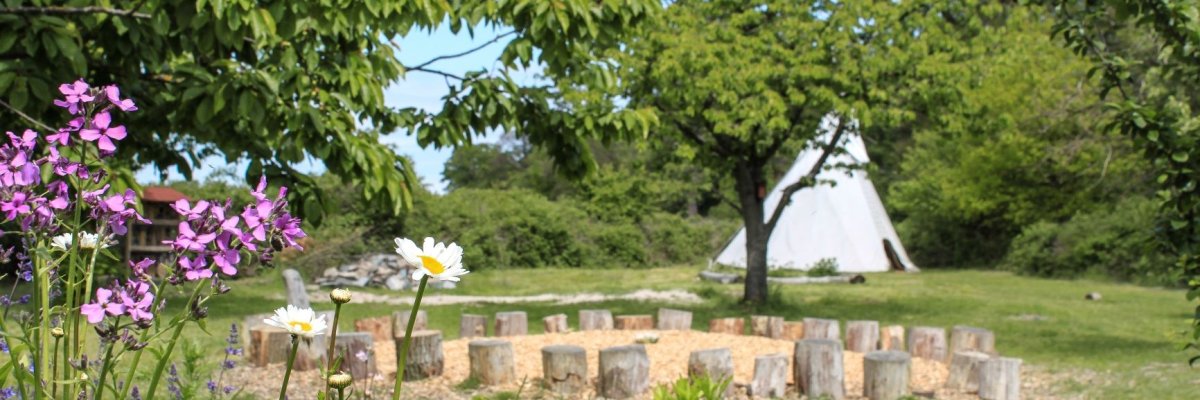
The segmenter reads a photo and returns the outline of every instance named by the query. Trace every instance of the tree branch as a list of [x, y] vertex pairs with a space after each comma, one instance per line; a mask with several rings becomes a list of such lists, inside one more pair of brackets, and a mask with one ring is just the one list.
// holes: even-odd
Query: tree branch
[[439, 61], [449, 59], [461, 57], [475, 52], [497, 42], [501, 39], [505, 37], [516, 33], [516, 31], [510, 31], [499, 35], [489, 41], [482, 44], [476, 47], [459, 53], [435, 57], [427, 61], [408, 69], [415, 70], [419, 70], [432, 64]]
[[424, 72], [458, 80], [463, 82], [466, 78], [450, 73], [438, 70], [426, 68], [418, 66], [419, 67], [405, 67], [406, 70], [411, 71], [415, 71]]
[[837, 149], [837, 145], [846, 130], [843, 118], [839, 118], [838, 124], [830, 141], [824, 146], [822, 154], [806, 175], [784, 188], [782, 195], [773, 211], [771, 216], [766, 225], [766, 232], [772, 232], [777, 223], [781, 217], [783, 208], [790, 202], [791, 196], [799, 190], [813, 185], [817, 176], [820, 172], [831, 153]]
[[22, 6], [18, 7], [0, 8], [0, 14], [37, 15], [66, 15], [89, 14], [103, 14], [144, 19], [152, 18], [149, 14], [137, 12], [136, 10], [127, 10], [105, 7], [96, 6], [74, 7], [48, 6], [43, 7]]
[[49, 132], [53, 132], [57, 130], [48, 125], [26, 114], [2, 100], [0, 100], [0, 105], [8, 109], [19, 116], [40, 128], [45, 130]]

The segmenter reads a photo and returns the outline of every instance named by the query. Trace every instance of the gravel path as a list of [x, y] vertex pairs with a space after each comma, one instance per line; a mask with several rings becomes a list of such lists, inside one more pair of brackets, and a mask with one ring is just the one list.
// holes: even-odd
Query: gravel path
[[[546, 294], [522, 296], [482, 296], [431, 294], [424, 295], [421, 305], [447, 305], [477, 303], [509, 304], [514, 303], [549, 302], [559, 305], [600, 302], [618, 300], [657, 302], [680, 304], [690, 304], [703, 302], [700, 297], [690, 292], [678, 289], [663, 291], [644, 289], [630, 293], [618, 294], [583, 293], [577, 294]], [[396, 305], [411, 305], [414, 299], [413, 295], [382, 295], [358, 292], [354, 294], [354, 303], [378, 303]], [[328, 296], [323, 290], [309, 290], [311, 303], [329, 302]]]
[[[460, 391], [454, 387], [467, 378], [469, 367], [467, 353], [467, 338], [444, 341], [445, 371], [441, 377], [405, 384], [405, 399], [468, 399], [477, 394], [522, 390], [523, 398], [538, 398], [537, 380], [541, 375], [540, 347], [553, 344], [573, 344], [587, 349], [590, 379], [595, 384], [598, 352], [601, 348], [632, 343], [635, 331], [590, 331], [557, 334], [535, 335], [504, 338], [513, 342], [518, 377], [525, 377], [523, 389], [520, 381], [508, 385]], [[794, 342], [750, 336], [742, 336], [691, 331], [657, 331], [660, 338], [658, 343], [646, 345], [651, 364], [651, 385], [667, 383], [685, 375], [688, 356], [692, 350], [727, 347], [733, 352], [735, 370], [734, 383], [738, 386], [748, 383], [753, 373], [753, 358], [759, 354], [782, 353], [792, 355]], [[947, 376], [945, 364], [914, 358], [911, 371], [913, 391], [933, 394], [938, 399], [975, 399], [975, 396], [940, 389]], [[267, 368], [239, 367], [233, 374], [239, 386], [244, 386], [247, 394], [260, 398], [272, 398], [276, 396], [283, 369], [282, 365], [273, 365]], [[373, 382], [355, 382], [356, 390], [373, 392], [372, 398], [386, 398], [390, 395], [395, 359], [393, 345], [382, 344], [376, 348], [376, 361], [381, 373]], [[862, 353], [844, 352], [846, 392], [850, 399], [862, 398]], [[289, 393], [290, 399], [313, 398], [321, 384], [318, 371], [294, 372]], [[1023, 391], [1027, 398], [1058, 398], [1049, 390], [1054, 383], [1034, 368], [1025, 369]], [[745, 389], [738, 387], [739, 398], [744, 398]], [[592, 398], [594, 394], [589, 391], [581, 398]]]

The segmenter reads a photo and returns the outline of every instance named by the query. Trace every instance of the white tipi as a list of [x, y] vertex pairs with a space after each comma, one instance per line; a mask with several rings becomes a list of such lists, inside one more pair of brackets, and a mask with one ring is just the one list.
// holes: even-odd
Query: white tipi
[[[768, 266], [772, 268], [807, 269], [822, 258], [836, 259], [839, 272], [876, 272], [892, 270], [918, 271], [917, 267], [909, 259], [896, 233], [877, 193], [866, 172], [861, 169], [832, 168], [823, 170], [817, 177], [818, 181], [834, 181], [834, 185], [824, 183], [795, 192], [770, 237], [767, 252]], [[778, 203], [784, 188], [809, 172], [822, 153], [821, 148], [811, 148], [801, 152], [790, 169], [768, 195], [764, 203], [766, 218], [769, 218]], [[857, 132], [849, 131], [843, 135], [843, 153], [831, 155], [826, 161], [825, 166], [846, 165], [864, 165], [869, 162], [863, 141]], [[742, 268], [746, 267], [745, 229], [740, 229], [713, 261], [718, 264]], [[835, 118], [827, 117], [821, 123], [822, 133], [816, 143], [826, 143], [836, 125]]]

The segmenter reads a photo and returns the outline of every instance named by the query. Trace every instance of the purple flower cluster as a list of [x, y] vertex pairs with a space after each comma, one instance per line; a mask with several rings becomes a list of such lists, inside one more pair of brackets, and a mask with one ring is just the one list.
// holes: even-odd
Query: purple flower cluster
[[150, 285], [140, 280], [128, 280], [122, 288], [115, 285], [110, 289], [106, 288], [97, 288], [95, 303], [81, 305], [81, 314], [87, 317], [88, 323], [95, 324], [100, 322], [107, 316], [116, 317], [124, 315], [129, 317], [136, 322], [151, 321], [155, 315], [150, 311], [154, 304], [154, 294], [149, 292]]
[[301, 220], [287, 212], [286, 187], [281, 187], [275, 199], [270, 199], [265, 193], [267, 185], [265, 176], [251, 194], [256, 200], [253, 204], [247, 205], [240, 214], [232, 214], [228, 212], [232, 205], [231, 199], [219, 204], [200, 200], [194, 206], [186, 199], [179, 200], [171, 206], [185, 219], [179, 224], [179, 233], [175, 239], [163, 242], [181, 254], [178, 261], [178, 271], [175, 281], [191, 281], [213, 278], [213, 266], [225, 275], [236, 276], [243, 250], [257, 255], [260, 261], [269, 261], [275, 248], [272, 244], [277, 240], [285, 247], [300, 247], [295, 240], [306, 236], [300, 225]]

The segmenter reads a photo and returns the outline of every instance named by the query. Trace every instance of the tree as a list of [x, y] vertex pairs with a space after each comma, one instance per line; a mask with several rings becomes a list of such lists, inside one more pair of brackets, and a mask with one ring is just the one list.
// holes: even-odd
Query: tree
[[[60, 6], [44, 0], [12, 0], [0, 5], [0, 118], [26, 123], [44, 131], [59, 123], [50, 103], [58, 83], [84, 78], [90, 82], [119, 83], [143, 110], [127, 123], [132, 134], [118, 153], [128, 170], [149, 164], [163, 170], [174, 167], [190, 178], [192, 168], [209, 155], [223, 155], [227, 161], [249, 160], [248, 179], [264, 174], [294, 189], [295, 202], [311, 218], [325, 208], [315, 181], [294, 167], [313, 158], [360, 188], [365, 197], [396, 213], [409, 205], [416, 180], [408, 163], [380, 142], [381, 135], [407, 130], [423, 145], [450, 146], [464, 144], [488, 129], [511, 130], [546, 148], [564, 172], [577, 177], [594, 167], [583, 138], [617, 138], [645, 131], [653, 122], [651, 114], [630, 108], [597, 115], [604, 108], [569, 94], [577, 89], [602, 87], [613, 84], [611, 54], [631, 29], [656, 14], [662, 5], [656, 0], [439, 1], [397, 2], [380, 0], [324, 2], [225, 0], [115, 0], [100, 6], [85, 6], [76, 0]], [[395, 58], [405, 35], [415, 29], [429, 30], [447, 25], [458, 34], [482, 25], [512, 28], [492, 41], [511, 38], [498, 60], [499, 72], [476, 71], [461, 76], [437, 69], [440, 62], [451, 61], [473, 51], [444, 55], [415, 65], [403, 65]], [[414, 71], [444, 76], [450, 91], [440, 112], [386, 107], [382, 89]], [[508, 75], [508, 70], [540, 66], [549, 83], [523, 87]]]
[[[652, 107], [663, 125], [659, 137], [684, 142], [698, 164], [733, 177], [737, 206], [747, 233], [747, 264], [744, 301], [759, 304], [767, 300], [767, 242], [791, 194], [819, 183], [817, 177], [829, 155], [839, 150], [841, 138], [858, 126], [870, 125], [875, 103], [885, 103], [887, 93], [879, 90], [882, 82], [897, 79], [893, 74], [909, 63], [902, 51], [919, 37], [910, 25], [929, 11], [904, 2], [826, 1], [708, 1], [684, 0], [672, 2], [661, 22], [647, 26], [648, 33], [631, 40], [629, 57], [622, 62], [627, 69], [626, 93], [632, 107]], [[798, 182], [785, 182], [784, 199], [778, 204], [763, 204], [768, 182], [767, 168], [783, 147], [816, 146], [823, 149], [821, 160]], [[828, 138], [818, 139], [818, 125], [828, 117], [834, 127]]]

